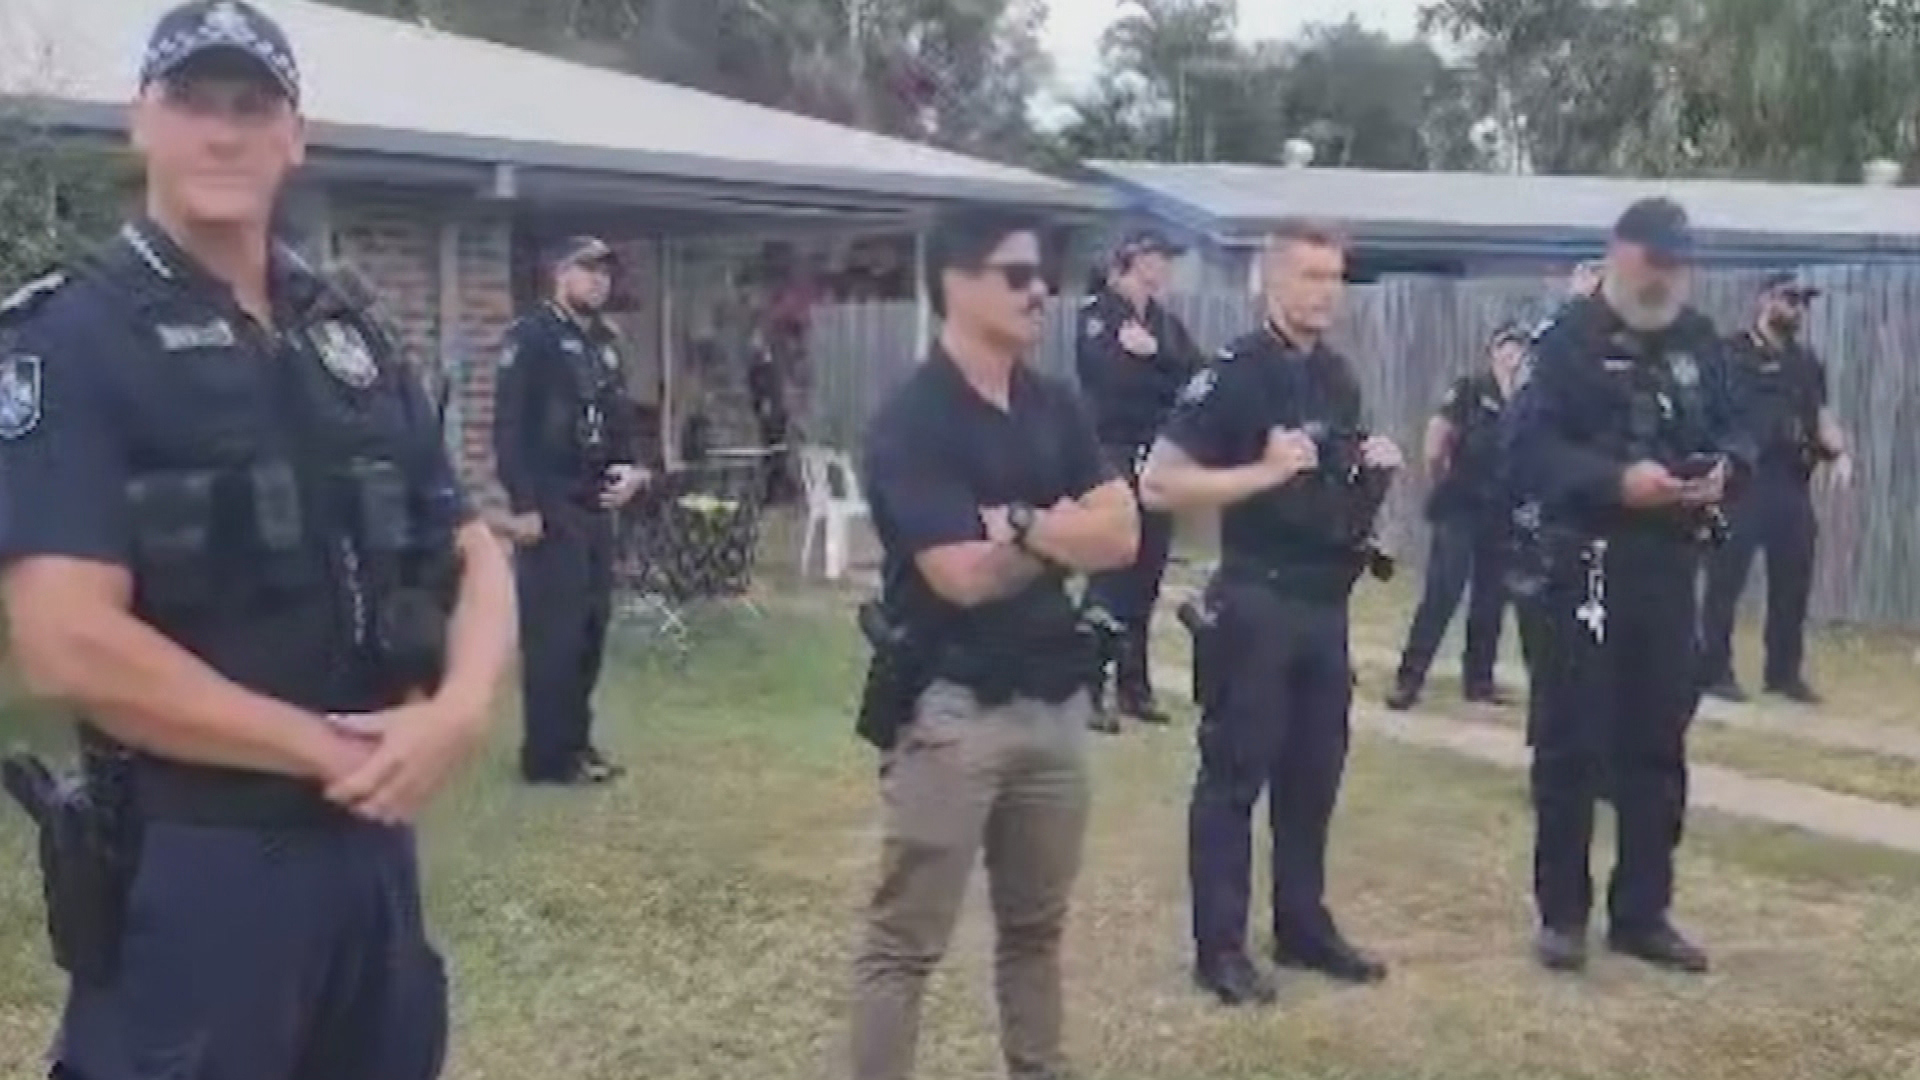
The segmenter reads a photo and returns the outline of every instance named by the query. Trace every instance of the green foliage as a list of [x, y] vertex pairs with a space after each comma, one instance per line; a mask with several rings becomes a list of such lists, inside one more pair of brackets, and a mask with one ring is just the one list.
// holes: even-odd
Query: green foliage
[[56, 265], [107, 234], [119, 220], [127, 175], [122, 157], [95, 146], [56, 138], [33, 124], [28, 116], [16, 112], [0, 112], [0, 294]]

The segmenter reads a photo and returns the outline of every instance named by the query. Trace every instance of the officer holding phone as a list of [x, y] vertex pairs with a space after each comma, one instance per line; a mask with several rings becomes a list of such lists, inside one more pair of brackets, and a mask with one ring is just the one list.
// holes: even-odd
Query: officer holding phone
[[518, 548], [516, 571], [523, 656], [523, 779], [536, 784], [604, 783], [620, 774], [590, 742], [592, 691], [598, 676], [611, 609], [616, 514], [650, 480], [639, 461], [633, 406], [623, 384], [618, 334], [604, 317], [616, 264], [612, 249], [597, 237], [573, 237], [551, 252], [553, 286], [550, 301], [509, 328], [499, 361], [494, 432], [497, 471], [512, 511], [499, 527]]

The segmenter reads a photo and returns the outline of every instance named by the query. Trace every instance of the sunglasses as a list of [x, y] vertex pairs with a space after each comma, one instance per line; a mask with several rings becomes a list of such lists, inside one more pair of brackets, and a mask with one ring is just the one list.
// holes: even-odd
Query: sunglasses
[[1028, 291], [1038, 282], [1042, 280], [1043, 269], [1040, 264], [1029, 262], [1008, 262], [1004, 263], [988, 263], [981, 269], [999, 274], [1011, 290], [1018, 292]]

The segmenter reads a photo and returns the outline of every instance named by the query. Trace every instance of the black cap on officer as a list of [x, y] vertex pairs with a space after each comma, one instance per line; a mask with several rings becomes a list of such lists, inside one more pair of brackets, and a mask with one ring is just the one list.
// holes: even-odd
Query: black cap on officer
[[1616, 240], [1641, 246], [1655, 260], [1673, 263], [1686, 262], [1694, 252], [1694, 239], [1688, 215], [1679, 204], [1669, 199], [1655, 197], [1634, 202], [1618, 219], [1613, 229], [1613, 235]]
[[143, 87], [178, 73], [190, 63], [216, 56], [232, 57], [262, 70], [292, 103], [300, 101], [300, 74], [289, 39], [274, 21], [244, 0], [193, 0], [169, 10], [157, 22], [146, 47], [140, 67], [140, 82]]
[[1792, 271], [1781, 270], [1768, 273], [1763, 279], [1759, 290], [1760, 294], [1778, 294], [1803, 301], [1810, 300], [1821, 295], [1822, 289], [1803, 280], [1800, 275]]
[[557, 243], [549, 250], [547, 263], [555, 273], [572, 266], [597, 266], [610, 269], [618, 260], [611, 246], [597, 236], [579, 235], [565, 238]]
[[1531, 328], [1518, 321], [1508, 320], [1495, 329], [1488, 342], [1489, 352], [1505, 344], [1528, 345], [1532, 339]]
[[1149, 227], [1136, 230], [1125, 237], [1115, 249], [1113, 257], [1115, 265], [1123, 265], [1136, 256], [1147, 254], [1157, 254], [1172, 258], [1182, 256], [1187, 249], [1160, 230]]

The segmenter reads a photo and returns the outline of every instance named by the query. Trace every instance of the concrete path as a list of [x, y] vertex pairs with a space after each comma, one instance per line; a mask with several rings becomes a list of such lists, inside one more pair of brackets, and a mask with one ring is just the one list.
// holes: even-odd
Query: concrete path
[[[1920, 810], [1829, 791], [1809, 785], [1761, 777], [1718, 766], [1697, 764], [1691, 767], [1690, 805], [1764, 823], [1801, 829], [1826, 836], [1920, 855]], [[1520, 733], [1498, 725], [1463, 721], [1415, 710], [1399, 714], [1357, 702], [1352, 716], [1357, 729], [1408, 744], [1441, 750], [1510, 769], [1526, 769], [1531, 757]], [[1186, 673], [1169, 665], [1156, 668], [1155, 681], [1161, 687], [1184, 688], [1190, 683]]]

